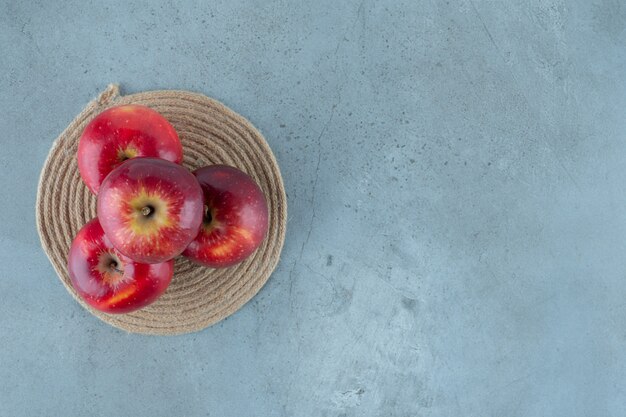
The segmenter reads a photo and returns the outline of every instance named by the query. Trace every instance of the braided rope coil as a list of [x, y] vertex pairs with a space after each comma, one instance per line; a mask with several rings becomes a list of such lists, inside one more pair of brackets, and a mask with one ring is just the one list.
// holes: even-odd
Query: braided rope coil
[[[117, 85], [110, 85], [77, 116], [56, 140], [49, 153], [41, 173], [37, 192], [36, 213], [37, 227], [44, 250], [65, 287], [80, 304], [103, 321], [128, 332], [159, 335], [183, 334], [200, 330], [221, 320], [237, 311], [261, 289], [278, 263], [285, 237], [287, 214], [287, 201], [279, 168], [272, 152], [262, 135], [245, 119], [222, 104], [201, 94], [172, 90], [153, 91], [121, 96]], [[79, 138], [86, 125], [98, 114], [107, 108], [124, 104], [140, 104], [153, 108], [169, 120], [178, 132], [183, 148], [183, 165], [191, 170], [210, 164], [224, 164], [234, 166], [249, 174], [259, 185], [266, 195], [269, 211], [269, 228], [267, 236], [256, 252], [242, 263], [226, 269], [212, 269], [196, 265], [181, 257], [176, 259], [174, 276], [167, 292], [154, 303], [140, 310], [125, 315], [111, 315], [94, 310], [82, 301], [71, 285], [67, 269], [67, 257], [73, 238], [84, 224], [96, 215], [96, 197], [91, 194], [80, 178], [76, 156]]]

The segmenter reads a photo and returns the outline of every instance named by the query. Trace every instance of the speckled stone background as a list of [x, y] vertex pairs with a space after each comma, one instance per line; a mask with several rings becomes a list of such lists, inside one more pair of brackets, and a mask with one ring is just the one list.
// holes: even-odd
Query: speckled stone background
[[[0, 1], [0, 133], [0, 416], [569, 416], [626, 416], [626, 4], [618, 0], [566, 1], [279, 1]], [[168, 88], [193, 90], [215, 97], [250, 119], [265, 134], [282, 168], [289, 200], [289, 230], [280, 266], [256, 298], [228, 319], [197, 334], [167, 338], [130, 335], [107, 326], [83, 310], [66, 292], [39, 246], [34, 211], [37, 176], [53, 140], [84, 105], [110, 82], [120, 82], [126, 92]]]

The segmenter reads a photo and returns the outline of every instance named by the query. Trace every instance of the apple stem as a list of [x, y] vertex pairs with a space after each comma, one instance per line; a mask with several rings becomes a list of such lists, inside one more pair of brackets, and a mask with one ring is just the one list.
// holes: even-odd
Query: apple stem
[[151, 207], [147, 206], [144, 206], [141, 211], [142, 215], [147, 216], [145, 217], [149, 216], [152, 212], [152, 211]]
[[109, 267], [113, 270], [119, 273], [122, 273], [122, 270], [118, 269], [118, 263], [114, 260], [110, 262]]
[[210, 211], [208, 205], [205, 205], [204, 207], [204, 211], [205, 223], [209, 224], [212, 220], [212, 216]]

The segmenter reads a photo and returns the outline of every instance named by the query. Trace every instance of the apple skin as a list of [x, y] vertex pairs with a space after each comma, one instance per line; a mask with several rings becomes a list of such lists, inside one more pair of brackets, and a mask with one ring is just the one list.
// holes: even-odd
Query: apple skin
[[97, 196], [102, 182], [113, 169], [126, 160], [135, 157], [156, 157], [176, 163], [181, 163], [183, 158], [183, 150], [177, 133], [173, 127], [161, 114], [147, 107], [139, 105], [124, 105], [110, 108], [97, 115], [85, 128], [79, 140], [78, 153], [78, 165], [80, 174], [87, 187]]
[[208, 267], [219, 268], [231, 266], [244, 260], [256, 250], [263, 240], [268, 230], [268, 209], [266, 200], [262, 191], [252, 178], [240, 170], [233, 167], [222, 165], [213, 165], [200, 168], [193, 173], [199, 182], [204, 194], [205, 214], [200, 232], [184, 251], [183, 255], [195, 262]]
[[68, 264], [69, 273], [72, 285], [83, 300], [92, 307], [100, 311], [117, 314], [126, 313], [139, 309], [151, 303], [164, 293], [170, 283], [173, 274], [174, 266], [174, 260], [156, 264], [144, 264], [135, 262], [118, 252], [113, 246], [105, 234], [97, 218], [89, 222], [82, 228], [74, 239], [69, 253]]
[[103, 229], [117, 250], [135, 261], [145, 263], [156, 263], [163, 262], [181, 254], [198, 233], [203, 217], [204, 204], [202, 190], [195, 177], [184, 167], [161, 159], [140, 157], [128, 160], [112, 171], [103, 182], [97, 199], [97, 214]]

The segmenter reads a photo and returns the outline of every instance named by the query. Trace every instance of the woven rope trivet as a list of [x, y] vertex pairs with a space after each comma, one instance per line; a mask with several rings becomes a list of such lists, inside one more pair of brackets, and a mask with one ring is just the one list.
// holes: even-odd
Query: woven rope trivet
[[[130, 332], [163, 335], [179, 334], [197, 331], [217, 322], [235, 312], [256, 294], [265, 283], [278, 263], [286, 232], [286, 197], [279, 168], [269, 147], [260, 133], [245, 119], [220, 103], [203, 95], [184, 91], [156, 91], [120, 96], [117, 85], [111, 85], [82, 111], [56, 140], [48, 156], [41, 174], [37, 195], [37, 226], [43, 248], [64, 285], [77, 301], [92, 313], [107, 323]], [[250, 258], [235, 266], [224, 269], [211, 269], [195, 265], [180, 256], [176, 261], [174, 277], [166, 293], [154, 303], [138, 311], [123, 315], [110, 315], [93, 310], [79, 298], [70, 283], [67, 268], [67, 254], [74, 236], [87, 221], [96, 216], [96, 197], [91, 194], [80, 178], [77, 163], [77, 147], [79, 138], [85, 126], [99, 113], [108, 107], [130, 103], [146, 105], [161, 113], [173, 124], [182, 142], [184, 155], [183, 165], [190, 169], [220, 163], [238, 167], [256, 180], [266, 195], [270, 213], [268, 234], [261, 246]]]

